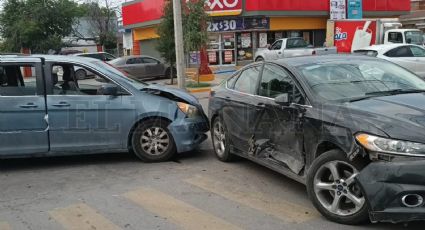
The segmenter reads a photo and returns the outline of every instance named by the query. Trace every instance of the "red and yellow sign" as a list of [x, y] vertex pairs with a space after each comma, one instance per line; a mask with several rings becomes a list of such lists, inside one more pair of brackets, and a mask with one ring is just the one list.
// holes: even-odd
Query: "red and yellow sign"
[[207, 0], [206, 3], [206, 12], [211, 16], [223, 16], [240, 15], [242, 12], [242, 0]]

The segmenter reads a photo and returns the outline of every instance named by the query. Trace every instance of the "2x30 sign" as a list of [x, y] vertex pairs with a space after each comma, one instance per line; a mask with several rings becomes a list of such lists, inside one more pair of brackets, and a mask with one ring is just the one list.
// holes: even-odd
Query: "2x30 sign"
[[211, 15], [212, 16], [223, 16], [234, 15], [238, 15], [242, 13], [242, 0], [206, 0], [206, 3], [207, 13]]

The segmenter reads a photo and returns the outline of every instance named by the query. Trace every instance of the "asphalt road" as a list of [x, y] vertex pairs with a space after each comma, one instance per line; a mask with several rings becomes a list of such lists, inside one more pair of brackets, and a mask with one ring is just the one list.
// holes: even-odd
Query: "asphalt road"
[[[304, 186], [272, 171], [245, 160], [232, 163], [222, 163], [215, 159], [209, 139], [196, 151], [183, 154], [170, 162], [154, 164], [144, 164], [130, 154], [115, 154], [34, 159], [17, 159], [0, 161], [0, 230], [9, 229], [107, 229], [187, 229], [191, 230], [206, 229], [250, 229], [254, 230], [299, 229], [313, 230], [360, 229], [423, 229], [423, 223], [417, 223], [406, 226], [402, 225], [382, 224], [358, 226], [343, 226], [329, 222], [320, 216], [308, 200]], [[201, 94], [201, 101], [205, 106], [207, 94]]]

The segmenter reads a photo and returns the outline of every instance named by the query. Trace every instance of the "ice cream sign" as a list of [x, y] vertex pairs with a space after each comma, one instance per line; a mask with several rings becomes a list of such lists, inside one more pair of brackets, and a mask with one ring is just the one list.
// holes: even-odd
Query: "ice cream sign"
[[242, 0], [206, 0], [206, 7], [207, 13], [211, 16], [223, 16], [236, 15], [240, 15], [242, 12]]

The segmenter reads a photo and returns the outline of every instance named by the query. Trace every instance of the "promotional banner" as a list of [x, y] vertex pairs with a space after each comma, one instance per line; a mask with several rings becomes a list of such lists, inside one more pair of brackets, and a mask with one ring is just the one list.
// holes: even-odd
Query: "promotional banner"
[[334, 43], [337, 48], [339, 53], [350, 53], [355, 50], [359, 49], [375, 44], [376, 41], [377, 25], [376, 21], [358, 20], [360, 21], [335, 21], [335, 28]]
[[252, 18], [246, 18], [224, 19], [215, 19], [208, 22], [207, 23], [207, 31], [210, 32], [218, 32], [237, 31], [253, 29], [266, 29], [264, 30], [270, 29], [270, 19], [265, 17], [256, 17]]
[[363, 17], [362, 0], [348, 0], [347, 6], [348, 12], [348, 19], [362, 19]]
[[346, 0], [330, 0], [330, 18], [331, 20], [335, 20], [346, 19]]

